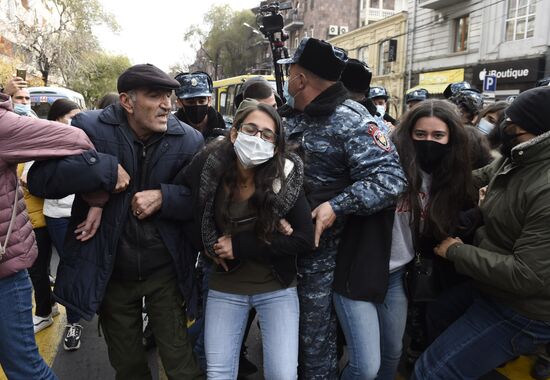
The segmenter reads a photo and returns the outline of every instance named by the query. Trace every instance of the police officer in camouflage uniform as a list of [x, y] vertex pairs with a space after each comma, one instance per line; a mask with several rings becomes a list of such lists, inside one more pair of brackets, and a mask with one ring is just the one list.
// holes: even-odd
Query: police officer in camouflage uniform
[[316, 250], [312, 255], [300, 258], [298, 262], [299, 277], [298, 286], [300, 301], [300, 354], [299, 369], [300, 379], [332, 380], [338, 377], [336, 353], [336, 317], [332, 303], [332, 285], [334, 276], [335, 258], [346, 216], [352, 214], [371, 214], [395, 203], [398, 196], [405, 188], [405, 180], [395, 148], [383, 132], [385, 128], [377, 123], [363, 106], [349, 99], [349, 95], [339, 79], [347, 60], [345, 53], [326, 42], [311, 38], [304, 38], [293, 57], [278, 61], [282, 64], [290, 64], [288, 79], [285, 88], [287, 104], [280, 110], [286, 121], [286, 132], [290, 142], [296, 144], [303, 154], [305, 169], [304, 187], [311, 206], [315, 227]]
[[213, 83], [211, 77], [205, 72], [198, 71], [191, 73], [180, 73], [174, 78], [182, 85], [174, 91], [177, 98], [177, 104], [179, 108], [175, 115], [180, 120], [190, 125], [201, 132], [206, 142], [211, 140], [226, 133], [226, 126], [223, 118], [212, 106], [212, 101]]

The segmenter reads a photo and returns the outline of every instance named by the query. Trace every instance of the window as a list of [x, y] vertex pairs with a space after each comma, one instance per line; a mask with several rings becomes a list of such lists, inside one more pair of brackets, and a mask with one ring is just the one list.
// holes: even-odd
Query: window
[[382, 3], [382, 8], [388, 10], [395, 10], [395, 0], [383, 0]]
[[358, 59], [366, 63], [368, 62], [368, 47], [361, 47], [358, 51]]
[[454, 37], [453, 52], [459, 52], [466, 51], [467, 49], [468, 34], [469, 24], [469, 14], [461, 17], [454, 20]]
[[534, 36], [535, 17], [536, 9], [536, 0], [509, 0], [508, 3], [506, 19], [506, 35], [505, 37], [506, 41], [519, 40], [532, 37]]
[[379, 55], [379, 59], [378, 74], [381, 75], [386, 75], [391, 73], [391, 62], [388, 61], [390, 41], [386, 40], [380, 44]]
[[395, 0], [370, 0], [370, 8], [381, 9], [391, 10], [395, 10]]
[[313, 10], [314, 8], [314, 0], [310, 0], [310, 10]]

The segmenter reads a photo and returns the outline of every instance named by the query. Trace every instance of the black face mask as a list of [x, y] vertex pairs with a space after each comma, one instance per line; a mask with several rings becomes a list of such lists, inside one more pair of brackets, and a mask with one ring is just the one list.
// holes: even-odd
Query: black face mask
[[505, 121], [500, 124], [499, 129], [499, 134], [502, 145], [501, 144], [500, 150], [501, 154], [506, 157], [511, 157], [511, 151], [515, 145], [519, 144], [514, 140], [520, 136], [526, 134], [525, 132], [513, 134], [506, 133], [506, 129], [508, 125]]
[[208, 105], [195, 105], [193, 106], [183, 106], [184, 110], [185, 113], [190, 122], [196, 125], [203, 121], [208, 111]]
[[413, 140], [414, 145], [421, 169], [427, 173], [431, 174], [440, 163], [442, 159], [450, 150], [450, 144], [442, 144], [434, 141], [422, 140]]

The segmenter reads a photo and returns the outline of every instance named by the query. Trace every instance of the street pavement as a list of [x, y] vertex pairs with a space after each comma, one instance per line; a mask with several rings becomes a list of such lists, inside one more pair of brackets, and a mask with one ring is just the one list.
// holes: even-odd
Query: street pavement
[[[72, 352], [64, 351], [61, 339], [63, 334], [66, 322], [66, 316], [64, 308], [60, 306], [60, 315], [54, 318], [54, 325], [36, 334], [36, 339], [41, 354], [57, 375], [60, 380], [105, 380], [114, 379], [115, 375], [108, 359], [107, 348], [103, 337], [99, 335], [97, 317], [90, 322], [82, 321], [83, 331], [80, 349]], [[529, 372], [534, 360], [532, 357], [521, 357], [505, 366], [483, 377], [482, 380], [530, 380]], [[248, 353], [249, 360], [258, 366], [259, 370], [256, 374], [238, 380], [263, 380], [262, 365], [262, 355], [261, 334], [255, 319], [252, 325], [247, 341]], [[147, 352], [149, 364], [152, 371], [153, 380], [167, 380], [155, 348]], [[403, 363], [400, 367], [400, 373], [397, 380], [403, 380], [408, 378], [409, 374]], [[52, 272], [55, 273], [59, 257], [55, 253], [52, 262]], [[340, 369], [345, 365], [346, 357], [345, 354], [340, 363]], [[5, 376], [0, 368], [0, 380], [6, 380]]]
[[[64, 309], [60, 307], [61, 315], [54, 318], [54, 325], [42, 331], [36, 335], [41, 354], [52, 368], [60, 380], [105, 380], [114, 379], [114, 372], [109, 363], [106, 345], [103, 338], [98, 335], [97, 317], [90, 322], [82, 321], [83, 331], [81, 348], [77, 351], [69, 352], [64, 351], [61, 339], [66, 321]], [[533, 362], [533, 358], [527, 357], [521, 357], [506, 366], [482, 378], [482, 380], [532, 380], [528, 374]], [[239, 380], [263, 380], [262, 365], [262, 352], [260, 332], [256, 323], [254, 321], [247, 342], [249, 360], [259, 367], [259, 372]], [[153, 380], [167, 380], [155, 348], [148, 352], [149, 365], [152, 370]], [[409, 374], [402, 365], [397, 380], [405, 380]], [[0, 380], [6, 379], [0, 369]], [[345, 359], [339, 364], [344, 364]]]

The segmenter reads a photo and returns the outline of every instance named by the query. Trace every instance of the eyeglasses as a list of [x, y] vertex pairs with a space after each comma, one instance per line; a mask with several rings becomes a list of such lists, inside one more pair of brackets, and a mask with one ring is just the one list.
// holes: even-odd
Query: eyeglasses
[[275, 144], [276, 144], [278, 136], [270, 129], [266, 129], [260, 130], [256, 125], [252, 124], [242, 124], [239, 128], [240, 131], [245, 134], [251, 136], [255, 136], [259, 133], [262, 140]]

